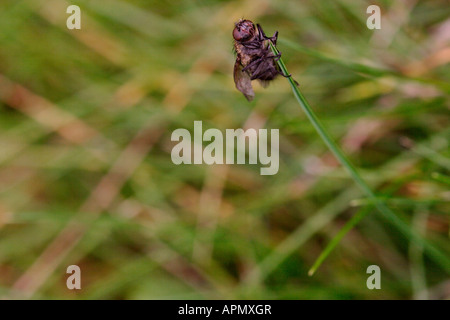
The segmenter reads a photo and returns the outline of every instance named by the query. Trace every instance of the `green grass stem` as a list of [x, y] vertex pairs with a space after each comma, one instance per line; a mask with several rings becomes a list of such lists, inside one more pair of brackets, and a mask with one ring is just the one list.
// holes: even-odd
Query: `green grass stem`
[[[401, 233], [407, 238], [418, 245], [423, 247], [430, 257], [448, 273], [450, 273], [450, 259], [438, 249], [427, 241], [423, 239], [409, 228], [407, 224], [403, 221], [379, 199], [359, 174], [357, 170], [323, 126], [292, 77], [287, 77], [293, 91], [294, 95], [300, 106], [321, 138], [340, 163], [345, 168], [356, 183], [366, 195], [377, 209], [381, 216], [390, 223]], [[360, 214], [350, 225], [347, 229], [351, 228], [365, 216], [369, 211], [367, 210]], [[278, 64], [281, 70], [285, 75], [289, 74], [285, 64], [280, 57]], [[325, 258], [318, 257], [321, 261], [313, 265], [309, 272], [312, 276]], [[275, 55], [279, 54], [278, 49], [269, 41], [270, 48]], [[337, 243], [334, 243], [331, 249], [335, 247]], [[344, 234], [349, 230], [343, 230]], [[338, 234], [341, 238], [343, 235]]]

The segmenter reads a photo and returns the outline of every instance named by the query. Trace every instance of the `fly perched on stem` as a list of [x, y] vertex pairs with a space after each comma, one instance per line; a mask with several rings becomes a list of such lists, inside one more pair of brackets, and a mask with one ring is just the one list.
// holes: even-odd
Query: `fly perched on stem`
[[233, 32], [234, 44], [234, 48], [236, 52], [236, 61], [234, 67], [234, 81], [237, 89], [244, 94], [248, 101], [251, 101], [255, 96], [252, 86], [251, 81], [257, 79], [264, 87], [279, 74], [285, 77], [289, 77], [292, 75], [286, 75], [281, 72], [276, 62], [281, 57], [281, 53], [277, 55], [273, 54], [269, 47], [269, 41], [276, 45], [278, 35], [278, 31], [271, 37], [267, 37], [259, 24], [255, 26], [253, 22], [249, 20], [241, 20], [235, 26]]

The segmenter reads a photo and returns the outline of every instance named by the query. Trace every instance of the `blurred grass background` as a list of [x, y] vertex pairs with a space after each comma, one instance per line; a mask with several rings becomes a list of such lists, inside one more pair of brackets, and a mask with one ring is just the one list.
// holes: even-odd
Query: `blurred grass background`
[[[210, 1], [76, 0], [3, 0], [0, 4], [0, 296], [6, 298], [71, 299], [450, 299], [449, 270], [424, 257], [422, 248], [411, 243], [393, 227], [370, 212], [339, 244], [312, 278], [306, 273], [325, 247], [352, 216], [368, 204], [345, 170], [335, 160], [298, 106], [285, 79], [277, 79], [265, 90], [255, 84], [256, 98], [251, 104], [233, 86], [232, 24], [243, 17], [260, 23], [268, 34], [280, 31], [278, 46], [289, 69], [320, 119], [346, 152], [366, 180], [400, 218], [448, 256], [450, 199], [449, 99], [450, 85], [450, 8], [447, 1], [276, 1], [272, 0]], [[171, 161], [171, 132], [179, 127], [193, 130], [193, 121], [202, 119], [205, 128], [280, 128], [280, 170], [276, 176], [259, 176], [259, 165], [174, 165]], [[82, 271], [82, 290], [72, 292], [66, 288], [66, 266], [78, 264]], [[82, 30], [66, 29], [66, 8], [73, 3], [82, 9]], [[368, 30], [366, 7], [377, 3], [382, 9], [382, 30]], [[380, 265], [382, 290], [368, 290], [366, 268], [373, 264]]]

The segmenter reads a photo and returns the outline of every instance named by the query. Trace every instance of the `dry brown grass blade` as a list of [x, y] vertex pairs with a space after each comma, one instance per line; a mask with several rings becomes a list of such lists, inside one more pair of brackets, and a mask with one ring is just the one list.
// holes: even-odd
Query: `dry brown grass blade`
[[46, 0], [44, 5], [38, 7], [38, 14], [51, 23], [67, 32], [89, 48], [112, 63], [121, 66], [126, 65], [126, 51], [124, 46], [120, 45], [119, 41], [115, 40], [112, 35], [102, 30], [102, 29], [94, 20], [90, 19], [87, 14], [83, 13], [83, 26], [81, 31], [77, 32], [73, 32], [65, 27], [67, 16], [61, 13], [66, 11], [67, 8], [71, 3], [61, 0]]
[[[114, 164], [108, 173], [100, 181], [94, 189], [90, 196], [80, 208], [80, 212], [90, 212], [89, 220], [93, 220], [111, 205], [118, 194], [123, 185], [133, 173], [148, 153], [153, 145], [159, 138], [162, 132], [159, 128], [144, 128], [138, 133], [124, 150]], [[80, 217], [75, 216], [51, 243], [27, 271], [17, 280], [13, 286], [13, 290], [22, 298], [30, 298], [40, 287], [79, 241], [86, 231], [86, 226], [78, 222]]]
[[[155, 142], [157, 142], [165, 130], [165, 124], [161, 124], [157, 129], [152, 127], [142, 129], [132, 140], [124, 150], [113, 165], [108, 173], [104, 176], [93, 190], [90, 196], [81, 207], [80, 212], [90, 212], [89, 220], [94, 220], [103, 211], [107, 209], [118, 195], [123, 185], [143, 160]], [[12, 288], [20, 298], [30, 298], [43, 284], [80, 240], [86, 231], [86, 226], [77, 222], [80, 217], [74, 217], [45, 250], [41, 255], [33, 264], [15, 283]], [[167, 107], [176, 113], [180, 112], [187, 104], [189, 100], [185, 99], [165, 99]], [[203, 76], [205, 82], [213, 71], [213, 67], [208, 64], [207, 70], [204, 70], [203, 56], [194, 63], [191, 71], [195, 71], [199, 69], [205, 72]], [[184, 79], [180, 77], [178, 81], [181, 83]], [[193, 89], [189, 89], [191, 97]]]
[[[96, 130], [71, 114], [59, 108], [46, 99], [32, 92], [23, 86], [10, 80], [4, 76], [0, 74], [0, 100], [11, 107], [16, 109], [25, 114], [51, 131], [55, 131], [62, 137], [73, 143], [79, 144], [83, 144], [100, 135]], [[108, 143], [106, 140], [102, 142]]]

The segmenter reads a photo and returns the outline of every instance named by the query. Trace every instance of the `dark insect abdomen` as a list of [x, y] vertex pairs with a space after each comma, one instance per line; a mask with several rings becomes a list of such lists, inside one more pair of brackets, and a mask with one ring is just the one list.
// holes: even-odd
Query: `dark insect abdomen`
[[252, 80], [272, 80], [280, 73], [276, 64], [273, 58], [273, 55], [269, 48], [263, 47], [263, 43], [261, 43], [261, 47], [257, 49], [255, 48], [248, 48], [244, 44], [244, 49], [243, 51], [247, 52], [247, 56], [251, 57], [247, 63], [243, 64], [245, 68], [248, 64], [247, 72], [248, 71]]
[[251, 82], [253, 80], [258, 80], [264, 87], [279, 74], [283, 74], [276, 63], [282, 54], [274, 55], [269, 47], [269, 41], [276, 46], [278, 31], [271, 37], [266, 36], [260, 25], [255, 25], [249, 20], [240, 20], [235, 26], [233, 31], [234, 45], [237, 56], [235, 62], [233, 75], [236, 87], [250, 101], [254, 98], [254, 93]]

